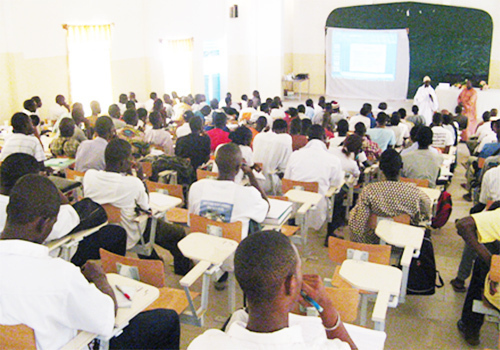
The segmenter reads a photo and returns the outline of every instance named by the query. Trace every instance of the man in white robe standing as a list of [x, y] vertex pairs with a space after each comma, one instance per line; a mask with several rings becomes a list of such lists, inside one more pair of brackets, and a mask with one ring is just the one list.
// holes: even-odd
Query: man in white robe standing
[[434, 113], [438, 108], [438, 100], [435, 91], [431, 85], [430, 86], [431, 79], [428, 75], [423, 78], [424, 85], [418, 88], [417, 92], [414, 98], [414, 103], [418, 106], [420, 113], [424, 116], [426, 121], [426, 125], [430, 125], [432, 121], [432, 117]]

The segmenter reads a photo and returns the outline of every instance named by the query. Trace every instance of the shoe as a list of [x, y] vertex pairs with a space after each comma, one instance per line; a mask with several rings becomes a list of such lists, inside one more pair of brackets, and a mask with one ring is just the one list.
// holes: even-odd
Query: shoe
[[461, 319], [457, 323], [457, 327], [459, 332], [462, 337], [469, 345], [474, 346], [478, 346], [480, 343], [479, 334], [476, 334], [468, 333], [466, 327]]
[[226, 289], [227, 281], [229, 274], [228, 276], [228, 272], [224, 272], [224, 273], [215, 283], [214, 281], [214, 286], [217, 291], [222, 291]]
[[453, 288], [454, 291], [458, 293], [462, 293], [466, 292], [466, 288], [464, 284], [464, 281], [462, 281], [457, 278], [454, 279], [450, 281], [450, 283]]
[[472, 202], [471, 194], [469, 193], [463, 195], [463, 199], [468, 202]]

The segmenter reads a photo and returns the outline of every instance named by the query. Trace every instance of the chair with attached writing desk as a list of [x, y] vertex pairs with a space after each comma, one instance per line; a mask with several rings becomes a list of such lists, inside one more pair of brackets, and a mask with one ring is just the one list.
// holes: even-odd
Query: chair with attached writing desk
[[[203, 326], [203, 317], [207, 309], [208, 303], [209, 285], [212, 274], [220, 273], [221, 265], [213, 266], [209, 264], [205, 267], [197, 265], [180, 281], [187, 294], [191, 287], [199, 277], [204, 276], [203, 280], [201, 297], [202, 301], [200, 309], [197, 311], [190, 299], [190, 305], [192, 317], [189, 323], [194, 325]], [[190, 227], [190, 231], [193, 232], [205, 233], [210, 235], [217, 236], [235, 241], [239, 243], [242, 239], [242, 222], [238, 221], [233, 223], [227, 223], [211, 220], [195, 214], [189, 214]], [[228, 289], [229, 307], [231, 314], [235, 309], [235, 289], [236, 285], [233, 271], [228, 276], [229, 287]]]
[[[159, 288], [160, 292], [159, 298], [143, 311], [161, 308], [174, 309], [180, 316], [189, 305], [189, 303], [183, 290], [166, 287], [164, 275], [164, 265], [162, 261], [156, 260], [145, 260], [117, 255], [100, 248], [101, 263], [105, 273], [118, 273], [118, 264], [137, 267], [139, 275], [140, 281]], [[190, 297], [194, 299], [200, 294], [191, 291]]]
[[35, 337], [33, 329], [25, 325], [20, 324], [18, 325], [0, 325], [0, 349], [17, 350], [36, 350], [36, 346]]
[[[338, 288], [351, 288], [352, 286], [340, 277], [340, 265], [347, 259], [353, 259], [359, 254], [361, 255], [361, 259], [366, 261], [383, 265], [389, 265], [391, 252], [391, 247], [386, 245], [378, 245], [353, 242], [333, 237], [329, 237], [328, 251], [330, 260], [337, 264], [332, 279], [325, 279], [326, 284], [331, 283], [332, 286]], [[361, 298], [360, 325], [365, 326], [366, 322], [368, 301], [368, 296], [375, 293], [360, 290]]]
[[414, 183], [419, 187], [429, 187], [429, 180], [425, 179], [417, 179], [400, 177], [400, 181], [403, 182]]
[[[149, 181], [151, 180], [146, 180], [146, 185], [149, 192], [158, 192], [173, 196], [181, 199], [183, 205], [185, 202], [184, 195], [182, 185], [174, 184], [167, 184], [155, 182]], [[176, 207], [171, 209], [166, 212], [166, 220], [169, 222], [186, 225], [188, 221], [188, 213], [187, 209], [183, 208]]]
[[145, 179], [149, 179], [152, 176], [153, 172], [152, 162], [141, 161], [140, 163], [142, 167], [143, 172]]
[[197, 178], [198, 180], [205, 179], [217, 179], [217, 178], [219, 174], [216, 172], [215, 172], [199, 169], [196, 170]]
[[[289, 237], [293, 236], [300, 228], [301, 227], [290, 225], [285, 225], [285, 224], [280, 227], [280, 232], [286, 236]], [[274, 199], [285, 201], [288, 201], [288, 198], [285, 196], [269, 196], [269, 198]]]
[[[142, 234], [140, 240], [130, 251], [137, 253], [139, 255], [150, 256], [153, 252], [156, 235], [156, 220], [152, 220], [150, 234], [149, 239], [146, 243], [144, 236]], [[102, 206], [105, 210], [108, 217], [108, 224], [115, 224], [119, 225], [121, 222], [121, 209], [111, 204], [107, 203], [106, 204], [102, 204]], [[138, 225], [143, 221], [148, 219], [150, 215], [142, 214], [135, 219]]]

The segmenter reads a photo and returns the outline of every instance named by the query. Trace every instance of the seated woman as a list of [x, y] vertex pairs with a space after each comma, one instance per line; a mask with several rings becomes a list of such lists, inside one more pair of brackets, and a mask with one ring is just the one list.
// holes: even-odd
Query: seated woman
[[52, 154], [56, 157], [64, 157], [75, 158], [76, 152], [80, 143], [79, 141], [74, 138], [75, 124], [74, 120], [69, 118], [64, 118], [59, 122], [59, 127], [60, 135], [50, 143], [49, 148]]
[[290, 124], [290, 128], [289, 132], [292, 138], [292, 150], [295, 151], [303, 147], [307, 144], [308, 140], [306, 135], [302, 135], [301, 133], [302, 125], [302, 121], [298, 118], [296, 118], [291, 120]]
[[351, 239], [356, 242], [378, 244], [379, 239], [375, 234], [373, 229], [368, 226], [369, 218], [371, 214], [383, 217], [394, 217], [403, 214], [408, 214], [411, 218], [411, 223], [415, 225], [424, 220], [429, 219], [431, 212], [431, 202], [429, 197], [412, 183], [398, 182], [402, 165], [402, 159], [398, 152], [393, 149], [388, 149], [382, 153], [379, 166], [384, 175], [386, 180], [368, 184], [362, 191], [355, 206], [350, 213], [349, 220], [349, 227], [351, 231]]

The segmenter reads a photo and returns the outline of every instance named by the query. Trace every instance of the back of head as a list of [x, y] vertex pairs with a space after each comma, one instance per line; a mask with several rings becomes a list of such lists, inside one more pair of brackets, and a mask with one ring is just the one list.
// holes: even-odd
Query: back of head
[[298, 112], [296, 108], [291, 107], [288, 109], [288, 113], [291, 118], [294, 118], [298, 116]]
[[98, 101], [91, 101], [90, 104], [91, 109], [92, 113], [93, 114], [97, 115], [101, 113], [101, 109], [100, 105]]
[[71, 137], [74, 135], [75, 127], [75, 122], [73, 119], [67, 118], [63, 118], [60, 123], [59, 125], [60, 135], [63, 137]]
[[221, 146], [217, 151], [215, 161], [221, 175], [231, 174], [236, 175], [241, 165], [242, 159], [241, 151], [238, 145], [234, 143], [228, 143]]
[[225, 113], [221, 112], [215, 112], [213, 117], [213, 121], [216, 128], [221, 128], [221, 129], [225, 127], [227, 121], [227, 117]]
[[266, 128], [267, 124], [267, 118], [263, 116], [261, 116], [257, 119], [256, 124], [256, 129], [260, 132], [264, 129]]
[[[33, 174], [29, 174], [20, 178], [12, 189], [10, 193], [9, 203], [7, 207], [7, 225], [25, 225], [34, 222], [37, 218], [50, 219], [55, 218], [58, 214], [60, 206], [60, 199], [58, 191], [54, 184], [47, 178], [40, 175]], [[23, 232], [19, 232], [21, 236]]]
[[491, 117], [496, 117], [498, 114], [498, 110], [496, 108], [492, 108], [494, 109], [491, 109], [490, 114]]
[[355, 133], [359, 135], [360, 136], [364, 136], [366, 132], [366, 127], [364, 123], [360, 122], [359, 122], [355, 124]]
[[491, 113], [489, 111], [485, 111], [482, 116], [482, 118], [484, 122], [488, 122], [489, 121], [491, 117]]
[[410, 131], [410, 139], [415, 142], [416, 142], [416, 136], [418, 133], [418, 132], [422, 126], [420, 125], [416, 126], [414, 126]]
[[412, 112], [416, 115], [418, 114], [419, 110], [418, 106], [414, 105], [412, 107]]
[[140, 107], [142, 108], [137, 109], [137, 115], [139, 119], [145, 122], [148, 115], [148, 111], [144, 108]]
[[258, 304], [272, 301], [278, 296], [280, 288], [287, 279], [295, 275], [297, 271], [298, 260], [298, 256], [288, 237], [275, 231], [264, 231], [250, 235], [241, 242], [236, 250], [234, 259], [235, 273], [236, 278], [241, 288], [251, 304]]
[[157, 99], [157, 93], [155, 92], [151, 92], [150, 95], [150, 99], [155, 100]]
[[402, 159], [400, 155], [396, 150], [390, 148], [382, 153], [380, 160], [380, 164], [379, 166], [382, 171], [387, 179], [393, 180], [398, 178], [402, 167]]
[[25, 113], [19, 112], [13, 115], [11, 119], [11, 124], [13, 128], [14, 133], [23, 133], [27, 130], [29, 122], [29, 117]]
[[424, 126], [419, 128], [415, 137], [415, 138], [419, 145], [419, 148], [424, 149], [426, 149], [432, 144], [433, 140], [433, 132], [431, 128], [426, 126]]
[[380, 104], [379, 102], [378, 109], [385, 111], [387, 108], [387, 103], [383, 102], [381, 102]]
[[311, 99], [307, 99], [305, 103], [306, 103], [306, 106], [311, 107], [313, 107], [313, 100]]
[[201, 118], [198, 116], [193, 116], [189, 121], [189, 125], [192, 133], [194, 134], [199, 133], [202, 129], [203, 122]]
[[38, 109], [39, 108], [42, 106], [42, 102], [40, 97], [38, 96], [33, 96], [31, 99], [34, 101]]
[[401, 118], [399, 112], [393, 112], [390, 119], [390, 122], [392, 126], [396, 126], [399, 125]]
[[360, 110], [360, 115], [366, 116], [370, 113], [370, 109], [367, 107], [363, 106]]
[[305, 106], [302, 104], [300, 104], [297, 108], [298, 113], [305, 113]]
[[443, 124], [446, 125], [452, 125], [453, 123], [452, 117], [451, 114], [443, 114]]
[[65, 102], [65, 97], [62, 95], [57, 95], [55, 99], [56, 103], [60, 105], [64, 104]]
[[164, 107], [163, 102], [161, 99], [156, 99], [154, 102], [153, 106], [153, 110], [156, 111], [161, 111], [163, 108]]
[[106, 138], [110, 133], [114, 127], [114, 125], [112, 119], [108, 116], [102, 116], [98, 118], [97, 119], [95, 125], [95, 130], [99, 137], [104, 138]]
[[324, 128], [320, 125], [314, 124], [309, 128], [308, 135], [308, 139], [311, 140], [324, 140], [325, 138], [325, 132]]
[[379, 112], [376, 119], [377, 125], [381, 126], [385, 126], [387, 122], [388, 118], [387, 114], [383, 112]]
[[105, 152], [105, 158], [106, 168], [112, 167], [116, 167], [121, 162], [127, 159], [131, 156], [131, 145], [126, 141], [119, 138], [115, 138], [110, 141], [106, 147]]
[[128, 97], [127, 94], [122, 93], [122, 94], [119, 95], [119, 102], [123, 104], [124, 104], [128, 101]]
[[73, 119], [78, 123], [82, 121], [85, 117], [84, 109], [82, 104], [78, 102], [75, 102], [72, 107], [72, 109], [71, 114]]
[[25, 153], [14, 153], [5, 158], [5, 159], [2, 163], [0, 169], [0, 183], [3, 195], [8, 195], [15, 184], [21, 177], [27, 174], [36, 174], [40, 171], [40, 166], [37, 160], [32, 156]]
[[127, 125], [136, 126], [138, 122], [138, 119], [136, 111], [132, 109], [129, 109], [125, 111], [123, 115], [123, 119]]
[[238, 145], [242, 145], [249, 146], [252, 140], [253, 135], [249, 128], [245, 126], [239, 126], [239, 127], [229, 134], [229, 139], [230, 138], [232, 142]]
[[337, 122], [337, 131], [340, 137], [341, 136], [346, 136], [348, 132], [349, 128], [349, 124], [347, 120], [343, 119], [342, 119]]
[[268, 113], [269, 111], [269, 105], [266, 103], [262, 103], [260, 106], [260, 111], [265, 112], [263, 113]]
[[312, 121], [309, 119], [307, 118], [305, 118], [301, 120], [301, 135], [307, 136], [310, 128], [312, 125]]
[[405, 119], [407, 115], [406, 109], [404, 108], [400, 108], [398, 111], [398, 112], [400, 115], [401, 119]]
[[344, 146], [347, 150], [348, 153], [352, 153], [357, 154], [360, 150], [361, 149], [363, 140], [362, 137], [356, 134], [350, 134], [344, 141]]
[[162, 118], [159, 112], [151, 112], [149, 116], [149, 120], [152, 125], [154, 129], [160, 129], [162, 126]]
[[438, 126], [442, 124], [442, 117], [441, 113], [435, 112], [433, 115], [432, 122], [434, 126]]
[[277, 119], [273, 122], [272, 131], [276, 133], [286, 133], [288, 128], [288, 126], [285, 120], [281, 119]]
[[218, 109], [219, 107], [219, 101], [216, 99], [212, 99], [210, 102], [210, 107], [214, 110]]
[[290, 125], [290, 129], [289, 131], [291, 135], [296, 135], [300, 134], [301, 130], [301, 121], [299, 118], [295, 118], [291, 120]]
[[33, 126], [36, 127], [39, 125], [40, 125], [40, 119], [37, 114], [32, 114], [29, 116], [31, 120]]
[[458, 105], [455, 107], [455, 114], [456, 114], [458, 115], [462, 113], [462, 107]]
[[119, 118], [120, 116], [120, 110], [117, 104], [113, 104], [109, 106], [108, 111], [109, 116], [113, 118]]
[[188, 110], [184, 112], [183, 117], [185, 121], [185, 122], [189, 122], [189, 121], [193, 116], [194, 118], [194, 113], [190, 110]]
[[206, 105], [202, 107], [200, 111], [205, 117], [209, 115], [210, 114], [212, 110], [210, 106]]
[[129, 109], [136, 110], [136, 105], [135, 101], [131, 100], [128, 100], [125, 105], [126, 105], [126, 109], [129, 110]]
[[32, 99], [27, 99], [29, 100], [25, 100], [23, 104], [23, 108], [29, 111], [34, 113], [35, 112], [37, 107], [36, 102]]

